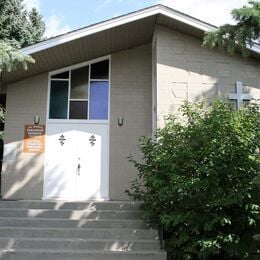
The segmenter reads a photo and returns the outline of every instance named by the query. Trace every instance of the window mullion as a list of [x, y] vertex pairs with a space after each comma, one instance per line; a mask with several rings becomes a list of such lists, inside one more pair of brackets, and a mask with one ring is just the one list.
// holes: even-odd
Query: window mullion
[[89, 112], [90, 106], [90, 82], [91, 68], [91, 64], [89, 64], [89, 73], [88, 78], [89, 76], [88, 81], [88, 113], [87, 118], [89, 121], [90, 117], [89, 119], [89, 114], [90, 110]]
[[70, 99], [71, 85], [71, 70], [69, 70], [69, 79], [68, 94], [68, 101], [67, 116], [67, 121], [69, 118], [70, 104]]

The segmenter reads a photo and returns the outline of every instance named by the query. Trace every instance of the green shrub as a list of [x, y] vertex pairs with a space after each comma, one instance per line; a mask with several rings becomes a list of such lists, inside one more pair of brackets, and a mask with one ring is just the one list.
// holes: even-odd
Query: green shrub
[[253, 234], [257, 233], [260, 217], [259, 190], [252, 180], [258, 175], [260, 166], [259, 150], [260, 138], [260, 120], [259, 109], [255, 104], [240, 110], [236, 110], [229, 104], [217, 99], [210, 108], [205, 109], [202, 104], [195, 104], [185, 103], [181, 110], [185, 119], [181, 124], [173, 115], [168, 117], [166, 125], [153, 136], [141, 139], [139, 145], [143, 158], [140, 163], [130, 156], [129, 160], [138, 169], [138, 178], [134, 180], [128, 193], [133, 199], [143, 201], [143, 208], [146, 219], [163, 227], [168, 236], [166, 243], [168, 255], [176, 259], [241, 259], [246, 258], [251, 250]]

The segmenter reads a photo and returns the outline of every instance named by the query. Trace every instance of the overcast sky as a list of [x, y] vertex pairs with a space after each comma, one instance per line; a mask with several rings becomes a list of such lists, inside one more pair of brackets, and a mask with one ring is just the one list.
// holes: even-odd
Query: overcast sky
[[24, 4], [28, 10], [35, 6], [43, 16], [46, 24], [46, 31], [45, 36], [49, 37], [64, 33], [71, 30], [79, 28], [114, 17], [134, 11], [157, 4], [163, 4], [202, 20], [210, 23], [214, 25], [218, 25], [231, 22], [231, 18], [230, 13], [232, 9], [241, 7], [248, 2], [245, 0], [94, 0], [73, 0], [24, 0]]

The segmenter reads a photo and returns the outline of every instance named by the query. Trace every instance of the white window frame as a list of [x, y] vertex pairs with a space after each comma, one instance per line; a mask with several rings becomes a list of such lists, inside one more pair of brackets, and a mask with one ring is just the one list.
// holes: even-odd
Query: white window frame
[[[79, 124], [84, 123], [91, 123], [95, 124], [104, 123], [108, 123], [110, 119], [110, 89], [111, 83], [110, 85], [111, 77], [111, 55], [106, 55], [108, 56], [104, 56], [84, 62], [77, 64], [65, 67], [61, 69], [56, 70], [49, 72], [48, 77], [48, 88], [47, 103], [47, 107], [46, 122], [49, 123], [75, 123]], [[71, 73], [72, 70], [80, 68], [85, 66], [90, 66], [89, 68], [89, 72], [88, 99], [84, 99], [84, 101], [88, 100], [88, 119], [89, 117], [89, 102], [90, 86], [90, 82], [92, 81], [99, 82], [103, 81], [104, 82], [108, 82], [108, 119], [106, 120], [81, 119], [69, 119], [70, 100], [74, 100], [75, 99], [70, 99], [70, 95]], [[51, 119], [49, 118], [50, 106], [50, 100], [51, 82], [52, 80], [63, 81], [67, 81], [69, 82], [68, 87], [68, 103], [67, 118], [65, 119]], [[96, 63], [107, 60], [108, 60], [108, 64], [109, 68], [108, 73], [108, 79], [93, 79], [90, 77], [91, 73], [91, 64], [92, 64]], [[67, 79], [61, 79], [57, 78], [54, 79], [50, 78], [54, 75], [65, 72], [65, 71], [69, 71], [69, 78]], [[76, 99], [79, 100], [80, 102], [80, 99]]]

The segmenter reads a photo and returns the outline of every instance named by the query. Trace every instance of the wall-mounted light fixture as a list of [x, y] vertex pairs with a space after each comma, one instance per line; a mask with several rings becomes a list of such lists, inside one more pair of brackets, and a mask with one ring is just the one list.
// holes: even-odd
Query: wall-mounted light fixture
[[118, 117], [117, 121], [118, 119], [118, 125], [121, 127], [122, 126], [124, 122], [124, 118], [120, 116], [121, 117]]
[[36, 115], [34, 117], [34, 124], [37, 125], [40, 123], [40, 116]]

